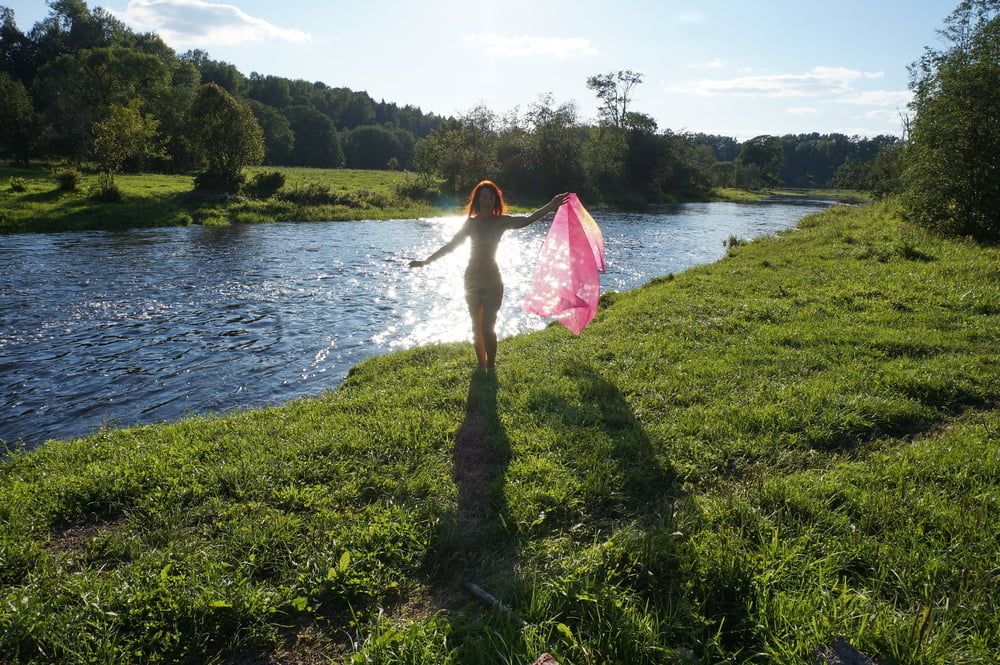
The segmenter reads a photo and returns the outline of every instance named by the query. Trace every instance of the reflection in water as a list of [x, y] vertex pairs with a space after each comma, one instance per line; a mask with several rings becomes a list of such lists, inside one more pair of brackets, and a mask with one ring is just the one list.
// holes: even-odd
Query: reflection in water
[[[468, 246], [421, 270], [407, 270], [407, 260], [428, 255], [456, 233], [461, 217], [409, 221], [277, 224], [218, 228], [198, 227], [0, 236], [0, 439], [35, 441], [84, 434], [103, 424], [122, 425], [179, 418], [187, 414], [269, 404], [335, 387], [354, 363], [377, 353], [429, 343], [471, 339], [462, 281]], [[601, 282], [605, 291], [634, 288], [656, 276], [722, 257], [722, 240], [730, 235], [751, 238], [792, 226], [798, 218], [823, 206], [704, 204], [676, 206], [654, 213], [604, 213], [596, 215], [604, 231], [608, 269]], [[496, 326], [500, 338], [543, 327], [545, 322], [520, 310], [548, 224], [543, 222], [506, 234], [496, 254], [507, 292]]]

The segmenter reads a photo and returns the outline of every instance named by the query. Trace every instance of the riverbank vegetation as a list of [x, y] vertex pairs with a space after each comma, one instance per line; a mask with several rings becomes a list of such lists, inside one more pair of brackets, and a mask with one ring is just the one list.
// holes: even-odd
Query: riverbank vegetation
[[240, 194], [195, 191], [191, 175], [153, 174], [121, 174], [114, 177], [115, 193], [112, 201], [105, 199], [107, 190], [101, 173], [80, 169], [0, 168], [0, 232], [51, 231], [94, 229], [119, 229], [144, 226], [213, 225], [243, 222], [357, 220], [417, 218], [457, 213], [457, 202], [441, 195], [439, 185], [434, 179], [391, 171], [278, 167], [259, 167], [246, 169], [247, 185]]
[[[460, 663], [529, 662], [546, 650], [565, 663], [805, 662], [839, 635], [881, 662], [926, 665], [989, 662], [1000, 649], [996, 580], [1000, 533], [1000, 249], [962, 239], [944, 239], [902, 219], [894, 202], [857, 208], [835, 207], [776, 237], [735, 244], [724, 259], [621, 294], [608, 293], [596, 321], [577, 339], [559, 326], [501, 341], [497, 380], [471, 374], [475, 356], [469, 344], [434, 345], [374, 358], [355, 368], [339, 390], [277, 407], [97, 433], [81, 439], [49, 443], [0, 464], [0, 651], [10, 662], [359, 662]], [[512, 610], [482, 608], [462, 590], [473, 580]]]

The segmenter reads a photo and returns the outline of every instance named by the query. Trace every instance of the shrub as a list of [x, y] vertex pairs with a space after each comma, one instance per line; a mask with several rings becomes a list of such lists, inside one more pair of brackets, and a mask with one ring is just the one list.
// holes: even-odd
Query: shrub
[[66, 191], [76, 191], [79, 185], [81, 176], [78, 170], [75, 167], [70, 166], [66, 167], [54, 169], [53, 176], [57, 183], [59, 190]]
[[9, 182], [9, 186], [11, 191], [16, 192], [22, 192], [26, 191], [26, 179], [17, 177], [12, 177]]
[[308, 183], [306, 184], [300, 184], [281, 190], [277, 196], [282, 200], [294, 203], [312, 205], [334, 203], [337, 201], [337, 197], [330, 192], [329, 185], [320, 183]]
[[125, 197], [119, 188], [114, 182], [110, 174], [103, 173], [99, 175], [97, 184], [91, 187], [89, 191], [89, 198], [95, 201], [106, 203], [120, 203]]
[[255, 174], [245, 188], [246, 193], [252, 198], [261, 199], [267, 199], [273, 196], [285, 185], [286, 179], [285, 175], [278, 171], [266, 171]]
[[234, 192], [239, 190], [243, 185], [246, 179], [241, 172], [230, 173], [205, 171], [195, 176], [194, 181], [194, 188], [199, 191], [216, 192], [222, 191], [229, 192]]
[[407, 176], [394, 186], [394, 192], [397, 197], [416, 200], [431, 201], [437, 199], [441, 194], [440, 185], [432, 175], [424, 173], [412, 174]]
[[385, 208], [390, 206], [392, 202], [392, 197], [385, 193], [366, 189], [355, 192], [354, 199], [371, 207], [380, 208]]

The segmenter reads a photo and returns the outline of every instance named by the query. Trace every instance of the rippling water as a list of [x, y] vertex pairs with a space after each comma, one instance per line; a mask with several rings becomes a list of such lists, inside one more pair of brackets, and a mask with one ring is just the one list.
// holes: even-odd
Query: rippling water
[[[459, 217], [404, 221], [271, 224], [0, 236], [0, 440], [36, 442], [85, 434], [101, 426], [177, 419], [187, 414], [269, 404], [335, 387], [351, 366], [370, 355], [421, 344], [472, 339], [461, 283], [468, 246], [421, 270], [406, 269], [408, 259], [427, 257], [460, 227]], [[656, 276], [718, 259], [725, 253], [721, 241], [731, 235], [750, 238], [784, 229], [825, 203], [801, 204], [687, 204], [652, 213], [602, 212], [594, 216], [604, 231], [608, 270], [601, 280], [604, 291], [632, 289]], [[507, 290], [497, 325], [501, 337], [543, 327], [547, 322], [519, 310], [548, 222], [506, 234], [497, 255]]]

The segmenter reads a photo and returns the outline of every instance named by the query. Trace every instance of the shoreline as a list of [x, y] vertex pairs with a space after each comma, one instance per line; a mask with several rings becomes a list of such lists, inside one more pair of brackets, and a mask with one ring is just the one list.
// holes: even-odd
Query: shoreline
[[[310, 169], [294, 167], [255, 167], [249, 173], [278, 169], [286, 174], [289, 186], [328, 185], [331, 192], [351, 201], [352, 205], [334, 204], [304, 204], [272, 198], [261, 200], [238, 197], [226, 198], [193, 192], [191, 175], [126, 174], [115, 177], [126, 198], [120, 203], [101, 203], [90, 200], [85, 192], [96, 183], [96, 174], [84, 174], [76, 191], [61, 192], [45, 167], [22, 169], [0, 167], [0, 234], [61, 232], [80, 230], [113, 230], [197, 225], [214, 226], [241, 223], [368, 221], [414, 219], [461, 214], [461, 205], [441, 205], [397, 196], [395, 188], [412, 175], [400, 172], [339, 169]], [[865, 201], [867, 197], [830, 190], [805, 190], [819, 194], [801, 194], [788, 190], [748, 190], [718, 189], [704, 199], [681, 199], [646, 205], [718, 201], [740, 203], [765, 201], [770, 197], [802, 198], [807, 197], [856, 202]], [[13, 192], [10, 183], [17, 178], [24, 180], [25, 192]], [[511, 212], [518, 213], [533, 211], [533, 206], [511, 205]], [[592, 209], [630, 209], [609, 205]]]

